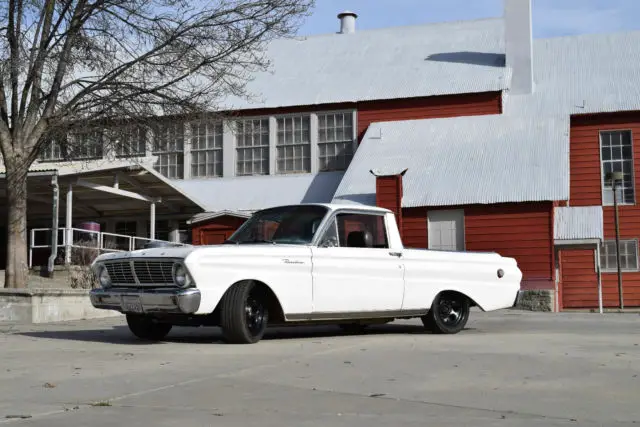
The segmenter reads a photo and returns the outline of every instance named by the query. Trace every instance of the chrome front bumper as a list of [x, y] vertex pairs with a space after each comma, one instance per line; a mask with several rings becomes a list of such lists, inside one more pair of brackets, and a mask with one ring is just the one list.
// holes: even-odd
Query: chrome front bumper
[[197, 289], [145, 289], [123, 288], [112, 288], [110, 289], [94, 289], [90, 291], [90, 299], [93, 306], [100, 309], [104, 309], [115, 310], [123, 313], [148, 314], [164, 313], [177, 314], [193, 314], [198, 310], [201, 298], [201, 292]]

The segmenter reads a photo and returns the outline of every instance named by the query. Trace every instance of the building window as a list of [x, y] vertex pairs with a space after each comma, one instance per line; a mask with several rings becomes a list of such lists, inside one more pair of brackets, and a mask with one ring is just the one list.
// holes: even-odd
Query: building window
[[[621, 271], [638, 271], [638, 240], [620, 240]], [[616, 245], [615, 240], [605, 240], [601, 246], [600, 251], [600, 258], [601, 268], [603, 272], [617, 272]]]
[[51, 139], [44, 147], [40, 154], [40, 160], [45, 161], [82, 160], [98, 159], [103, 157], [104, 140], [102, 131], [92, 131], [71, 133], [69, 138], [65, 137], [58, 139]]
[[428, 212], [428, 249], [434, 250], [453, 251], [462, 251], [465, 249], [464, 234], [464, 210], [438, 210]]
[[193, 178], [216, 177], [221, 177], [223, 173], [223, 127], [221, 122], [200, 122], [191, 124], [191, 175]]
[[74, 160], [81, 160], [98, 159], [103, 157], [104, 147], [104, 143], [103, 132], [98, 130], [74, 133], [72, 136], [72, 146], [67, 148], [68, 153], [67, 154], [68, 158]]
[[116, 131], [114, 136], [113, 136], [116, 141], [115, 146], [116, 156], [121, 158], [129, 157], [146, 156], [147, 129], [143, 127], [137, 126], [135, 127], [128, 127], [120, 131]]
[[236, 152], [237, 156], [236, 167], [236, 174], [240, 176], [247, 175], [265, 175], [269, 174], [269, 119], [262, 119], [260, 120], [244, 120], [236, 122]]
[[623, 181], [618, 183], [617, 192], [618, 203], [625, 204], [633, 204], [635, 200], [632, 145], [632, 136], [631, 131], [608, 131], [600, 133], [601, 145], [603, 204], [608, 205], [613, 204], [613, 197], [612, 184], [605, 179], [607, 174], [611, 172], [622, 172], [624, 175]]
[[318, 133], [319, 171], [346, 170], [353, 156], [353, 126], [352, 113], [348, 112], [346, 113], [324, 114], [318, 115]]
[[66, 145], [66, 143], [55, 139], [50, 139], [43, 147], [43, 148], [40, 152], [39, 160], [44, 161], [59, 161], [64, 160], [63, 153], [63, 145]]
[[154, 142], [153, 156], [158, 156], [154, 167], [158, 172], [171, 179], [182, 179], [184, 175], [184, 125], [181, 123], [158, 126], [157, 129]]
[[310, 152], [311, 145], [310, 136], [310, 116], [299, 116], [295, 117], [283, 117], [277, 119], [277, 139], [276, 143], [277, 163], [277, 173], [302, 173], [311, 171]]

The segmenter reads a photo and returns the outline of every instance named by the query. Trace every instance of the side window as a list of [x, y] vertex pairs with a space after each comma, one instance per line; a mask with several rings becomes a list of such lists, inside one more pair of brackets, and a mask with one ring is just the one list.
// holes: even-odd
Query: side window
[[340, 247], [358, 247], [381, 248], [388, 248], [387, 236], [384, 219], [383, 215], [343, 213], [337, 215], [337, 229]]

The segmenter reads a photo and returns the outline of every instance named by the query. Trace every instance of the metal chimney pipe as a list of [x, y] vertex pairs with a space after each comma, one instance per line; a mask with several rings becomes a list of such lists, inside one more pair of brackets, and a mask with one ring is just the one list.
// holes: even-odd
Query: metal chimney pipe
[[358, 15], [355, 13], [347, 10], [337, 15], [338, 18], [341, 22], [340, 33], [343, 34], [355, 33], [355, 22]]

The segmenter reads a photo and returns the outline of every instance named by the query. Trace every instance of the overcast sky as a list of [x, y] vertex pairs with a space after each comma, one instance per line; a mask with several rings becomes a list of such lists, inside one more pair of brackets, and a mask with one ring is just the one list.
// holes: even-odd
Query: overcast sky
[[[503, 0], [316, 0], [316, 7], [313, 14], [300, 29], [299, 35], [309, 35], [336, 32], [340, 27], [336, 16], [340, 11], [349, 10], [358, 13], [357, 29], [371, 29], [385, 27], [495, 17], [502, 16]], [[533, 29], [535, 38], [590, 33], [610, 32], [630, 30], [640, 30], [640, 0], [533, 0]]]

